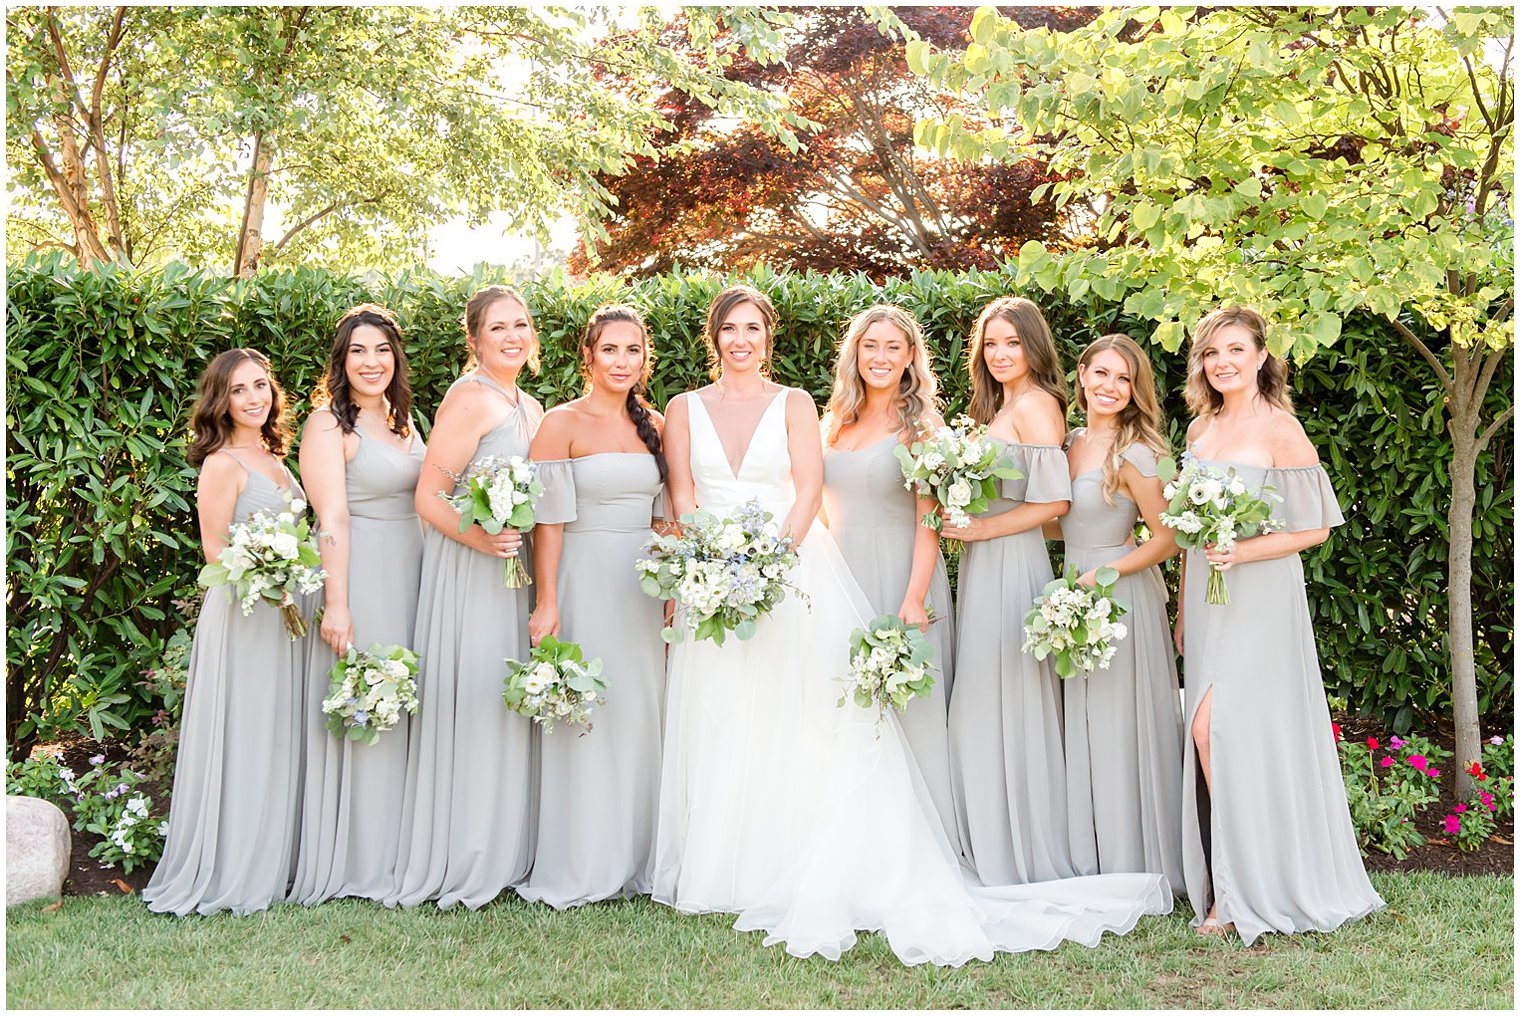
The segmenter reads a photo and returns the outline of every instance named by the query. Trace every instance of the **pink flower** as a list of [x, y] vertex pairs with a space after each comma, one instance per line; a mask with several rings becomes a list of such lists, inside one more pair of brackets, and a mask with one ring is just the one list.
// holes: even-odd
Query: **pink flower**
[[1440, 778], [1441, 772], [1439, 769], [1431, 768], [1427, 770], [1428, 777], [1429, 775], [1432, 778]]
[[1504, 737], [1496, 735], [1489, 739], [1489, 743], [1493, 745], [1502, 745], [1504, 742]]
[[1448, 815], [1445, 819], [1445, 832], [1449, 834], [1456, 834], [1460, 832], [1461, 828], [1461, 819], [1456, 815]]
[[1453, 809], [1455, 813], [1460, 814], [1465, 813], [1467, 806], [1465, 803], [1459, 803]]
[[1403, 740], [1396, 735], [1390, 736], [1390, 744], [1391, 748], [1396, 749], [1402, 748], [1405, 743]]
[[1482, 792], [1480, 795], [1480, 802], [1486, 806], [1491, 806], [1493, 799], [1493, 794], [1486, 792]]
[[1427, 771], [1428, 762], [1424, 756], [1416, 754], [1408, 757], [1407, 762], [1413, 768], [1419, 771]]
[[1380, 766], [1383, 768], [1388, 768], [1394, 765], [1394, 759], [1390, 756], [1385, 756], [1380, 762]]

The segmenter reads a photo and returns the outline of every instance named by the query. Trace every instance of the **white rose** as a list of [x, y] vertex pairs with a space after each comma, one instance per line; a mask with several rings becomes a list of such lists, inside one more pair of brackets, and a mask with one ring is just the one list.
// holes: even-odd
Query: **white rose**
[[302, 498], [294, 498], [290, 504], [290, 513], [298, 517], [306, 512], [307, 504]]
[[947, 493], [948, 506], [954, 508], [963, 508], [971, 503], [972, 497], [972, 490], [970, 484], [964, 480], [957, 480], [949, 486]]
[[297, 555], [299, 544], [295, 536], [291, 533], [282, 532], [275, 534], [270, 544], [275, 553], [285, 560], [294, 559]]

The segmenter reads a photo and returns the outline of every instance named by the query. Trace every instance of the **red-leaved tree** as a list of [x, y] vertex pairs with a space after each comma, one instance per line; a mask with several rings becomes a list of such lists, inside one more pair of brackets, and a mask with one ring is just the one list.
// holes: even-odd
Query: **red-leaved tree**
[[[765, 67], [739, 60], [726, 69], [729, 78], [785, 95], [795, 111], [818, 124], [815, 130], [798, 132], [806, 147], [796, 154], [757, 129], [724, 118], [679, 92], [663, 96], [660, 109], [673, 126], [656, 142], [660, 158], [641, 158], [623, 175], [600, 180], [617, 199], [617, 214], [604, 224], [605, 238], [583, 237], [569, 263], [574, 272], [594, 268], [633, 275], [661, 274], [677, 268], [743, 270], [763, 261], [778, 269], [860, 271], [878, 280], [917, 269], [986, 267], [1015, 254], [1025, 240], [1040, 239], [1050, 250], [1088, 244], [1086, 208], [1030, 201], [1031, 191], [1052, 179], [1043, 163], [1033, 157], [968, 164], [914, 150], [914, 120], [932, 112], [975, 120], [977, 110], [908, 71], [902, 39], [886, 36], [862, 8], [793, 8], [788, 62]], [[895, 9], [904, 24], [937, 46], [965, 46], [973, 8], [915, 7]], [[1078, 8], [1036, 7], [1003, 10], [1022, 24], [1068, 31], [1091, 20], [1094, 12]], [[686, 45], [686, 28], [679, 16], [668, 25], [666, 44], [679, 51]]]

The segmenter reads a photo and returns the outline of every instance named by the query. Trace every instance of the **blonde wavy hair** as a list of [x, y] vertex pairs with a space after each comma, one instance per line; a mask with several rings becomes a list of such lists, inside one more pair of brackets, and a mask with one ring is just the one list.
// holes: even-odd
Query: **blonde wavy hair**
[[877, 322], [887, 322], [901, 332], [910, 346], [911, 356], [899, 380], [898, 399], [900, 427], [914, 434], [936, 407], [937, 381], [930, 367], [922, 329], [915, 316], [894, 305], [877, 304], [855, 315], [848, 323], [835, 364], [833, 386], [826, 410], [824, 433], [826, 443], [832, 445], [841, 429], [858, 421], [865, 398], [866, 387], [858, 367], [859, 344], [867, 330]]
[[[1203, 368], [1203, 357], [1210, 342], [1220, 329], [1232, 325], [1240, 326], [1250, 332], [1257, 350], [1266, 351], [1267, 321], [1254, 309], [1240, 306], [1225, 306], [1217, 309], [1204, 316], [1195, 327], [1188, 355], [1188, 372], [1185, 390], [1186, 403], [1195, 417], [1217, 414], [1224, 406], [1224, 398], [1209, 382]], [[1258, 394], [1269, 404], [1292, 415], [1294, 411], [1288, 392], [1288, 368], [1285, 362], [1269, 352], [1257, 374]]]
[[978, 424], [989, 424], [1003, 405], [1003, 387], [992, 375], [983, 356], [986, 325], [996, 317], [1005, 320], [1013, 326], [1022, 344], [1031, 380], [1057, 400], [1064, 415], [1069, 404], [1064, 373], [1050, 329], [1037, 305], [1024, 297], [1000, 297], [986, 305], [976, 321], [967, 352], [967, 368], [972, 384], [972, 394], [966, 411]]
[[1125, 359], [1131, 380], [1130, 401], [1118, 414], [1118, 430], [1103, 465], [1103, 482], [1101, 488], [1105, 501], [1112, 506], [1119, 487], [1123, 453], [1136, 444], [1148, 447], [1159, 457], [1169, 454], [1170, 449], [1162, 433], [1163, 419], [1151, 365], [1142, 348], [1127, 335], [1116, 333], [1102, 336], [1088, 345], [1078, 359], [1078, 383], [1076, 391], [1076, 404], [1085, 417], [1089, 415], [1085, 391], [1080, 381], [1082, 372], [1097, 354], [1112, 350]]

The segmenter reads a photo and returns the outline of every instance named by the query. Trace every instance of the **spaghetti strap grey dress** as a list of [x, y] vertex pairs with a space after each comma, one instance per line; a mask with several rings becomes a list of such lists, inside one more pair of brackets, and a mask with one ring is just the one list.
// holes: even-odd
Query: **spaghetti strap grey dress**
[[[898, 438], [893, 434], [870, 446], [850, 451], [825, 446], [823, 502], [828, 528], [876, 616], [898, 613], [911, 575], [918, 520], [916, 496], [904, 484], [901, 467], [893, 450]], [[961, 851], [950, 781], [947, 711], [955, 671], [953, 607], [943, 555], [937, 559], [926, 602], [938, 619], [928, 629], [939, 673], [931, 696], [914, 700], [899, 716], [913, 758], [927, 786], [953, 850]]]
[[[306, 765], [300, 846], [291, 900], [309, 905], [344, 896], [381, 900], [394, 888], [410, 719], [404, 712], [397, 726], [370, 745], [340, 737], [326, 729], [322, 703], [328, 692], [335, 654], [316, 632], [311, 633], [306, 692]], [[348, 586], [354, 645], [365, 651], [376, 645], [412, 646], [422, 563], [423, 531], [413, 503], [425, 447], [414, 429], [409, 450], [402, 451], [355, 428], [361, 441], [345, 471], [350, 539]]]
[[[425, 532], [414, 650], [419, 654], [418, 711], [410, 723], [405, 791], [402, 800], [396, 887], [383, 900], [388, 905], [414, 906], [433, 899], [443, 910], [458, 904], [477, 910], [523, 879], [531, 867], [535, 818], [536, 740], [530, 720], [508, 709], [501, 698], [507, 658], [526, 659], [529, 649], [527, 621], [531, 588], [505, 588], [503, 560], [480, 553], [428, 526]], [[514, 409], [480, 441], [470, 463], [489, 456], [525, 456], [543, 413], [535, 401], [517, 388]], [[480, 383], [501, 391], [492, 380], [474, 373], [454, 384]], [[520, 552], [525, 563], [532, 559], [526, 541]]]
[[538, 506], [540, 521], [565, 523], [558, 578], [561, 639], [579, 643], [587, 659], [602, 659], [606, 703], [593, 708], [590, 732], [561, 725], [539, 732], [541, 755], [537, 836], [532, 874], [517, 890], [522, 897], [561, 909], [596, 901], [649, 893], [661, 769], [661, 733], [665, 694], [665, 645], [660, 636], [664, 605], [642, 593], [633, 563], [644, 555], [662, 485], [654, 457], [644, 453], [611, 452], [539, 463], [546, 491]]
[[[956, 679], [948, 716], [952, 785], [966, 858], [985, 885], [1017, 885], [1076, 876], [1070, 855], [1062, 735], [1062, 690], [1051, 665], [1022, 652], [1024, 616], [1053, 573], [1040, 527], [1004, 537], [967, 543], [962, 552], [956, 610]], [[1001, 481], [1001, 493], [983, 517], [999, 515], [1026, 502], [1070, 501], [1071, 487], [1065, 453], [1060, 446], [998, 443], [1024, 478]]]
[[[192, 645], [167, 836], [162, 858], [141, 895], [150, 910], [180, 915], [226, 911], [240, 915], [263, 910], [287, 897], [298, 838], [303, 729], [302, 693], [308, 645], [287, 635], [280, 610], [261, 602], [245, 617], [230, 585], [208, 588], [198, 616]], [[291, 498], [305, 496], [292, 477], [288, 490], [243, 463], [233, 452], [222, 450], [244, 467], [248, 480], [234, 507], [233, 524], [246, 523], [256, 512], [284, 512]], [[309, 617], [316, 600], [301, 596], [302, 611]]]
[[[1209, 796], [1191, 742], [1183, 763], [1183, 864], [1188, 894], [1199, 925], [1213, 904], [1220, 923], [1233, 923], [1247, 946], [1265, 932], [1328, 931], [1385, 906], [1365, 872], [1348, 809], [1319, 664], [1300, 555], [1238, 565], [1226, 572], [1229, 603], [1215, 606], [1205, 602], [1208, 562], [1201, 554], [1187, 552], [1184, 598], [1185, 731], [1204, 696], [1212, 693], [1209, 733], [1213, 795]], [[1290, 532], [1338, 526], [1345, 521], [1323, 466], [1276, 468], [1207, 461], [1209, 466], [1234, 469], [1251, 490], [1269, 485], [1282, 500], [1274, 513]]]
[[[1079, 873], [1152, 872], [1165, 876], [1175, 896], [1183, 892], [1180, 803], [1182, 740], [1177, 674], [1167, 609], [1167, 590], [1158, 566], [1118, 579], [1114, 595], [1130, 608], [1122, 620], [1128, 631], [1107, 668], [1063, 681], [1068, 821], [1073, 863]], [[1104, 497], [1102, 466], [1073, 478], [1071, 508], [1060, 520], [1067, 564], [1081, 573], [1115, 562], [1134, 548], [1133, 531], [1141, 511], [1118, 490], [1111, 505]], [[1156, 476], [1156, 453], [1141, 444], [1125, 449], [1122, 457], [1146, 476]]]

